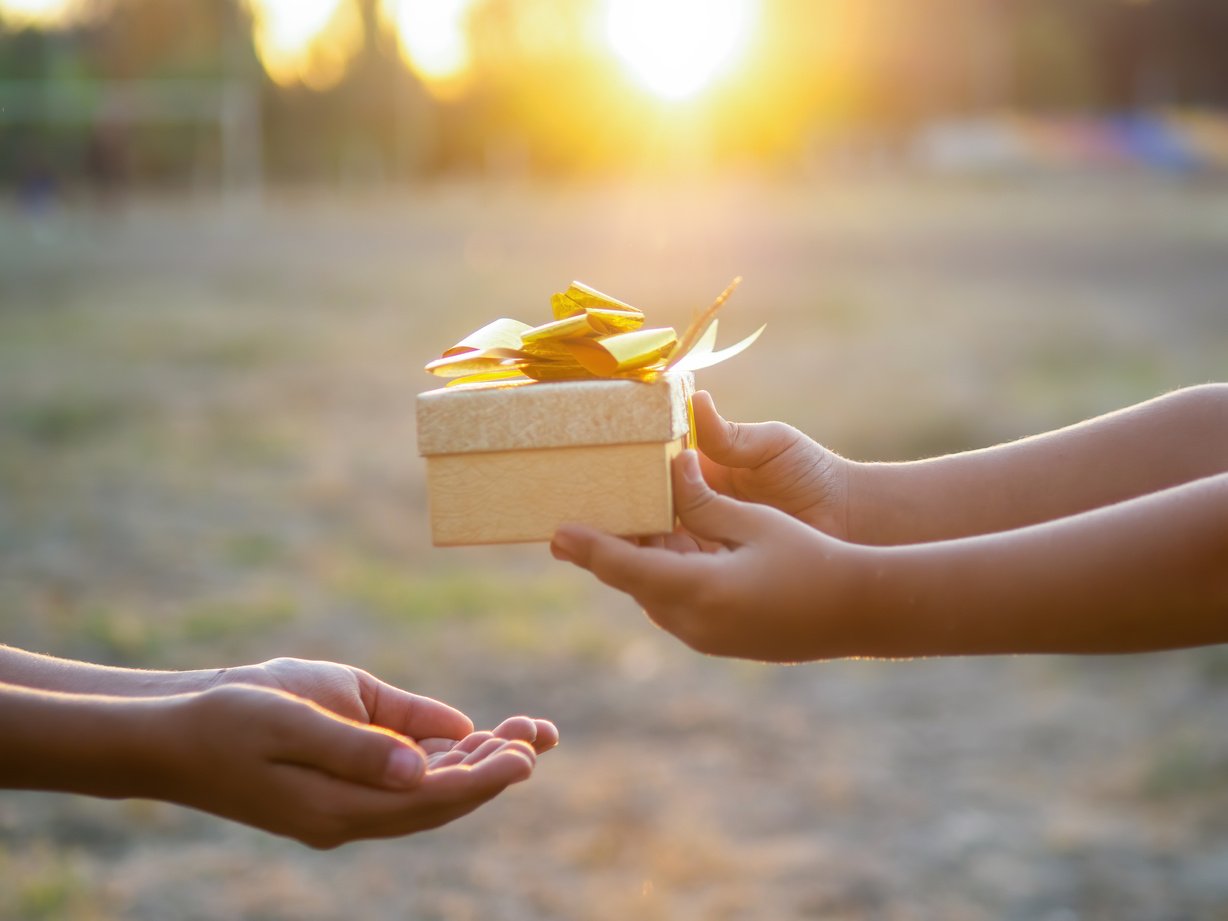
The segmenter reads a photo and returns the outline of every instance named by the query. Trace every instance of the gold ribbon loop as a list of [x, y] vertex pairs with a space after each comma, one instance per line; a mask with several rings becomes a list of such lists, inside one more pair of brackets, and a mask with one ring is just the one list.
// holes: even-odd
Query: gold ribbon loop
[[742, 279], [736, 278], [679, 338], [673, 328], [642, 329], [644, 312], [577, 281], [550, 298], [555, 320], [536, 327], [503, 317], [475, 331], [426, 366], [428, 372], [452, 379], [449, 385], [525, 379], [543, 381], [615, 378], [649, 380], [669, 369], [691, 371], [721, 363], [751, 346], [764, 327], [734, 345], [719, 351], [715, 349], [717, 324], [715, 315]]
[[532, 330], [527, 324], [508, 318], [500, 318], [480, 328], [443, 353], [443, 357], [450, 357], [462, 352], [481, 351], [496, 348], [515, 350], [520, 348], [523, 336]]
[[614, 377], [621, 373], [646, 368], [664, 359], [673, 348], [677, 340], [676, 334], [672, 328], [639, 330], [603, 338], [567, 342], [566, 346], [582, 366], [597, 377]]
[[[643, 318], [643, 312], [639, 309], [618, 300], [578, 281], [573, 281], [566, 291], [551, 298], [554, 306], [556, 297], [564, 305], [570, 302], [580, 309], [608, 309], [636, 314]], [[559, 308], [555, 307], [557, 317]]]

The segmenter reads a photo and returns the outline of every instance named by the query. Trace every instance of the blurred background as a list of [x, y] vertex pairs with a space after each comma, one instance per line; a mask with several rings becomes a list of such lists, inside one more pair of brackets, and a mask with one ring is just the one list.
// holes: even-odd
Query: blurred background
[[543, 545], [438, 550], [430, 547], [413, 397], [434, 384], [421, 365], [496, 315], [543, 322], [550, 294], [578, 278], [679, 327], [739, 273], [747, 279], [722, 314], [727, 342], [769, 324], [752, 350], [699, 376], [730, 419], [783, 419], [858, 460], [915, 458], [1013, 439], [1223, 375], [1228, 357], [1228, 6], [1213, 0], [518, 0], [0, 0], [0, 641], [63, 655], [138, 667], [204, 667], [289, 655], [343, 660], [464, 709], [488, 727], [512, 711], [554, 717], [564, 738], [533, 779], [467, 819], [431, 834], [322, 853], [166, 804], [0, 793], [0, 917], [20, 919], [926, 919], [1228, 919], [1228, 652], [1216, 648], [1143, 656], [830, 663], [787, 668], [701, 659], [646, 623], [631, 602], [550, 559]]

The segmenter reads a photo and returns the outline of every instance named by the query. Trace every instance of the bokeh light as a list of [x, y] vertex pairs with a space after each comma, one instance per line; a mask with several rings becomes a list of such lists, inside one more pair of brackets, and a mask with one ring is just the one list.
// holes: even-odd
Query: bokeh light
[[351, 58], [361, 47], [363, 38], [360, 14], [353, 0], [250, 0], [255, 29], [254, 36], [257, 53], [271, 78], [282, 85], [300, 82], [315, 89], [325, 89], [341, 79]]
[[76, 0], [4, 0], [0, 5], [0, 15], [4, 20], [17, 25], [46, 25], [64, 21], [79, 4]]
[[729, 66], [744, 45], [752, 17], [751, 3], [747, 0], [609, 0], [606, 18], [607, 35], [611, 46], [636, 78], [654, 93], [669, 99], [682, 99], [696, 94]]
[[437, 96], [455, 96], [460, 90], [471, 61], [466, 27], [466, 19], [474, 0], [382, 0], [381, 15], [393, 28], [397, 36], [402, 55], [408, 65]]

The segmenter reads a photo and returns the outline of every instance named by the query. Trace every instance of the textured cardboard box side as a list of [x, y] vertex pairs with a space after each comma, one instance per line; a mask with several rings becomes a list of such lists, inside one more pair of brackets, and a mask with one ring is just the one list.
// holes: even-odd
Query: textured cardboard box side
[[670, 462], [683, 446], [689, 427], [687, 403], [694, 386], [692, 376], [670, 374], [653, 383], [609, 380], [442, 389], [420, 394], [417, 404], [419, 452], [426, 456], [432, 541], [440, 546], [548, 540], [559, 524], [575, 520], [621, 535], [661, 534], [672, 530], [674, 519]]
[[564, 522], [582, 522], [619, 535], [662, 534], [673, 529], [674, 519], [670, 463], [682, 448], [682, 439], [673, 442], [591, 446], [435, 456], [427, 458], [427, 478], [433, 543], [444, 546], [549, 540], [555, 529]]
[[652, 383], [624, 380], [600, 380], [442, 388], [419, 394], [417, 401], [417, 438], [419, 453], [425, 456], [537, 448], [672, 441], [688, 432], [687, 401], [694, 388], [691, 374], [668, 374]]

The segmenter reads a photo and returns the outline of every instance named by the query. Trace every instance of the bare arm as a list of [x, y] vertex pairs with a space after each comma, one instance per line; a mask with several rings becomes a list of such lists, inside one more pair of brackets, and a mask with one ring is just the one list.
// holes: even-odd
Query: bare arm
[[848, 475], [848, 538], [857, 542], [884, 545], [942, 540], [1011, 529], [1064, 517], [1228, 471], [1228, 384], [1210, 384], [1182, 390], [1066, 428], [991, 448], [927, 460], [896, 464], [850, 464]]
[[402, 690], [350, 665], [285, 658], [237, 668], [186, 672], [159, 672], [103, 667], [0, 646], [0, 787], [164, 799], [295, 838], [317, 847], [331, 847], [353, 839], [401, 835], [436, 827], [463, 815], [532, 773], [537, 754], [557, 744], [557, 729], [547, 721], [513, 716], [491, 731], [474, 732], [470, 718], [446, 704]]
[[0, 736], [4, 741], [4, 755], [0, 760], [0, 787], [52, 790], [115, 797], [139, 795], [143, 787], [151, 786], [151, 776], [159, 762], [156, 751], [146, 747], [155, 734], [150, 731], [157, 723], [159, 704], [108, 697], [49, 692], [0, 682]]
[[1228, 642], [1228, 474], [1220, 474], [1077, 515], [1017, 530], [935, 543], [863, 549], [865, 621], [885, 628], [865, 645], [875, 655], [911, 655], [1007, 653], [1127, 653]]
[[0, 644], [0, 681], [29, 688], [76, 694], [97, 694], [121, 697], [148, 697], [204, 690], [216, 683], [225, 670], [211, 669], [184, 671], [144, 670], [106, 666], [44, 655]]
[[773, 508], [719, 496], [703, 482], [694, 453], [685, 451], [675, 463], [675, 490], [682, 530], [654, 546], [637, 546], [578, 525], [560, 528], [551, 547], [555, 555], [592, 571], [599, 579], [634, 596], [653, 620], [694, 648], [707, 653], [777, 661], [793, 661], [850, 656], [908, 656], [1040, 652], [1114, 653], [1228, 642], [1228, 474], [1222, 474], [1058, 520], [1001, 533], [923, 544], [879, 548], [837, 540]]
[[223, 685], [200, 693], [138, 698], [62, 693], [0, 683], [0, 786], [111, 797], [142, 797], [166, 800], [294, 838], [316, 847], [333, 847], [354, 839], [397, 836], [436, 827], [465, 814], [532, 773], [537, 753], [558, 741], [552, 724], [515, 717], [491, 732], [472, 733], [459, 740], [438, 737], [468, 719], [443, 705], [419, 699], [407, 713], [395, 704], [397, 726], [351, 720], [287, 692], [246, 684]]

